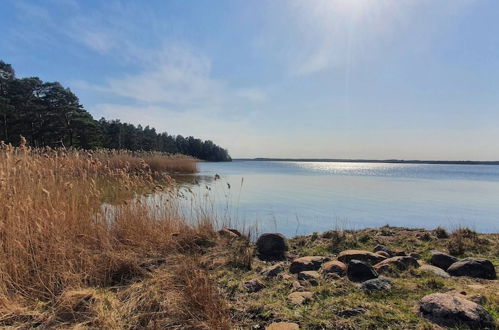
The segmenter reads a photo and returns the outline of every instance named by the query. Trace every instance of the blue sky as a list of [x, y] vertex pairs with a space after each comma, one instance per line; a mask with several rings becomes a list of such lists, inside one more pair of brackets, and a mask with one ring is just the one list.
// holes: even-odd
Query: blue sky
[[96, 117], [116, 118], [136, 124], [149, 125], [172, 134], [192, 135], [213, 141], [228, 148], [233, 157], [306, 157], [499, 160], [499, 2], [495, 0], [286, 0], [147, 1], [5, 0], [0, 3], [1, 59], [13, 65], [19, 77], [38, 76], [47, 81], [59, 81], [76, 92], [85, 108]]

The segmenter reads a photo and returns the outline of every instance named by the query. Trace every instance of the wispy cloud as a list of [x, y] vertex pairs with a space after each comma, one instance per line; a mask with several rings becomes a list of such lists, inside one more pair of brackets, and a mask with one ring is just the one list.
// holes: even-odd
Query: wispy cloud
[[279, 54], [279, 58], [287, 63], [289, 71], [292, 75], [309, 75], [339, 68], [344, 69], [362, 63], [374, 63], [386, 60], [387, 56], [394, 56], [398, 53], [409, 51], [431, 51], [432, 45], [445, 31], [443, 22], [455, 22], [453, 18], [466, 12], [475, 0], [440, 1], [422, 0], [395, 1], [391, 0], [319, 0], [313, 1], [301, 0], [277, 1], [269, 5], [267, 25], [263, 27], [262, 33], [254, 43], [259, 51], [271, 54]]

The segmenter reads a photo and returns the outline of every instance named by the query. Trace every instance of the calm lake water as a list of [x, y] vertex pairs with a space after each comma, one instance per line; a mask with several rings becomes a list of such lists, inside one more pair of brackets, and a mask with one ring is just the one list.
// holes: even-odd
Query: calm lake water
[[[279, 231], [289, 236], [335, 229], [356, 229], [386, 225], [430, 228], [442, 226], [451, 230], [463, 224], [481, 232], [499, 232], [499, 166], [483, 165], [441, 165], [310, 162], [238, 161], [228, 163], [199, 163], [198, 184], [191, 187], [192, 195], [217, 213], [220, 218], [228, 218], [249, 226], [257, 222], [259, 231]], [[217, 173], [221, 178], [217, 180], [213, 179]]]

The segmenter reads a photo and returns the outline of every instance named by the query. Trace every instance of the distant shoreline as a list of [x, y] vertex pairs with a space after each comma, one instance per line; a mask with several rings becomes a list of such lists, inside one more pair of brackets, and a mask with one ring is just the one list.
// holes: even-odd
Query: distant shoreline
[[383, 160], [361, 159], [327, 159], [293, 158], [239, 158], [237, 159], [232, 159], [235, 161], [241, 160], [248, 161], [281, 161], [312, 162], [333, 162], [364, 163], [377, 163], [400, 164], [432, 164], [439, 165], [437, 164], [448, 165], [499, 165], [499, 161], [453, 161], [431, 160], [403, 160], [393, 159]]

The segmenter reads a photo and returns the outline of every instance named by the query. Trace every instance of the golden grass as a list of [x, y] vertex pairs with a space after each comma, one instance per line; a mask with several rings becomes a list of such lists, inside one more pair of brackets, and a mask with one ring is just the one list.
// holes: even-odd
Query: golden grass
[[[167, 318], [181, 327], [186, 326], [201, 328], [224, 328], [229, 322], [227, 308], [206, 273], [192, 262], [185, 263], [186, 258], [193, 258], [214, 241], [216, 234], [210, 221], [186, 222], [178, 213], [174, 198], [166, 198], [153, 215], [147, 205], [137, 199], [114, 206], [112, 217], [102, 208], [103, 197], [111, 184], [116, 194], [126, 193], [132, 196], [135, 190], [156, 186], [158, 176], [162, 179], [165, 196], [176, 196], [176, 188], [173, 179], [164, 174], [173, 172], [192, 173], [197, 169], [194, 159], [177, 155], [163, 155], [156, 153], [138, 153], [110, 151], [92, 151], [33, 149], [23, 146], [15, 148], [1, 143], [0, 155], [0, 326], [31, 326], [56, 327], [74, 325], [113, 328], [134, 328], [152, 320], [160, 325]], [[164, 301], [173, 297], [190, 313], [175, 316]], [[145, 312], [156, 316], [143, 320], [139, 310], [149, 304], [155, 305], [153, 309]], [[127, 286], [136, 282], [139, 288], [132, 286], [119, 296], [113, 288]], [[167, 261], [169, 266], [151, 276], [150, 267], [156, 268]], [[157, 301], [142, 301], [154, 294]], [[193, 309], [186, 308], [193, 303]]]
[[168, 154], [157, 152], [135, 152], [124, 150], [102, 150], [93, 152], [94, 157], [102, 162], [111, 169], [126, 168], [128, 172], [137, 172], [139, 173], [145, 170], [149, 170], [154, 173], [157, 172], [162, 173], [166, 172], [171, 174], [176, 173], [188, 174], [197, 172], [196, 159], [191, 157], [179, 154]]

